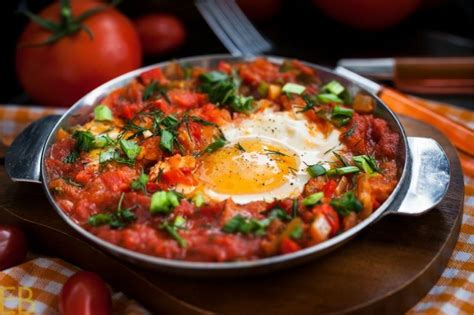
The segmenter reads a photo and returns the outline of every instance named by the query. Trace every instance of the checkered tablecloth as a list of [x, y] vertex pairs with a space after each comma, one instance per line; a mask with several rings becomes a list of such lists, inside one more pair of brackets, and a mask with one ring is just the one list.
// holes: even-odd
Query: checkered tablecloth
[[[474, 178], [465, 176], [465, 205], [460, 237], [447, 267], [438, 282], [424, 298], [407, 313], [412, 314], [474, 314]], [[11, 302], [5, 302], [5, 309], [17, 307], [18, 299], [18, 290], [23, 286], [32, 288], [32, 300], [36, 302], [38, 314], [56, 314], [58, 294], [64, 282], [76, 269], [69, 264], [58, 259], [44, 258], [39, 258], [0, 273], [0, 287], [14, 287], [17, 291], [10, 291]], [[36, 107], [20, 107], [4, 105], [0, 105], [0, 139], [5, 145], [9, 145], [17, 134], [29, 123], [45, 115], [61, 113], [65, 110]], [[469, 128], [474, 129], [474, 112], [440, 103], [432, 102], [426, 105], [433, 110], [447, 116]], [[119, 294], [114, 294], [114, 307], [116, 314], [144, 314], [145, 311], [134, 302]]]

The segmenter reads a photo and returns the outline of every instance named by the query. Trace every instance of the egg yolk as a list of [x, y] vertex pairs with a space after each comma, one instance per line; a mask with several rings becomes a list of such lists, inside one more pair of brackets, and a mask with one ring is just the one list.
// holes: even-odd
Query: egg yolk
[[271, 191], [287, 182], [297, 169], [299, 165], [299, 159], [295, 153], [283, 147], [273, 143], [263, 141], [260, 139], [245, 139], [234, 145], [230, 145], [202, 157], [198, 174], [202, 183], [212, 190], [218, 193], [235, 195], [265, 193]]

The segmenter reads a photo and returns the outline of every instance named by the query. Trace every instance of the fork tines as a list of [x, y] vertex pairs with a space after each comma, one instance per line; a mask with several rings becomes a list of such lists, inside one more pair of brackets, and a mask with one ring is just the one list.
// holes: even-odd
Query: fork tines
[[229, 51], [232, 55], [237, 56], [257, 55], [267, 51], [271, 50], [272, 46], [256, 29], [242, 11], [234, 0], [196, 0], [195, 4], [207, 23], [222, 43]]

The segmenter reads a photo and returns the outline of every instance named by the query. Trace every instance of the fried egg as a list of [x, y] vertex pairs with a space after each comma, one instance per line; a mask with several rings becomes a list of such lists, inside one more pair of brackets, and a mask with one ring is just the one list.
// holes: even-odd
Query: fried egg
[[220, 127], [228, 142], [226, 146], [212, 153], [202, 156], [196, 174], [198, 180], [202, 185], [204, 194], [209, 198], [215, 200], [224, 200], [230, 197], [235, 203], [243, 204], [254, 201], [262, 201], [271, 202], [272, 200], [298, 196], [303, 190], [305, 185], [310, 178], [307, 172], [307, 165], [322, 163], [327, 169], [334, 158], [328, 151], [342, 149], [339, 139], [340, 132], [334, 129], [326, 135], [319, 131], [314, 123], [309, 122], [304, 115], [291, 112], [278, 112], [267, 110]]

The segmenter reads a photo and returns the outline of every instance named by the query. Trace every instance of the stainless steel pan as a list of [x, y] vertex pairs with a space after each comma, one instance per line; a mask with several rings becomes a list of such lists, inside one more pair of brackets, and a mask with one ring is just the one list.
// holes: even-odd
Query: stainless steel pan
[[[450, 181], [449, 163], [445, 153], [435, 140], [427, 138], [407, 137], [399, 119], [379, 98], [362, 87], [367, 85], [352, 81], [329, 69], [309, 63], [305, 63], [316, 69], [323, 82], [335, 79], [341, 82], [354, 94], [360, 91], [371, 94], [377, 101], [375, 115], [386, 119], [393, 130], [399, 134], [401, 140], [398, 161], [400, 166], [399, 181], [389, 198], [373, 213], [358, 225], [324, 242], [291, 254], [277, 256], [251, 261], [219, 263], [190, 262], [166, 259], [147, 255], [132, 251], [107, 242], [90, 233], [72, 221], [57, 205], [47, 187], [48, 179], [45, 167], [44, 156], [54, 141], [56, 133], [60, 127], [66, 128], [83, 122], [96, 104], [106, 95], [115, 89], [125, 85], [142, 72], [157, 67], [164, 67], [170, 62], [164, 62], [127, 73], [108, 82], [97, 88], [78, 101], [62, 116], [48, 116], [32, 124], [14, 141], [5, 158], [5, 163], [8, 174], [13, 181], [41, 183], [53, 208], [69, 225], [87, 239], [109, 253], [140, 266], [183, 275], [202, 276], [234, 276], [248, 274], [265, 273], [299, 264], [316, 258], [335, 249], [351, 239], [368, 226], [386, 215], [420, 215], [437, 205], [445, 195]], [[212, 67], [222, 60], [232, 62], [253, 58], [234, 57], [227, 55], [211, 55], [186, 58], [177, 61], [197, 66]], [[273, 63], [281, 63], [285, 59], [278, 57], [268, 57]]]

